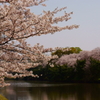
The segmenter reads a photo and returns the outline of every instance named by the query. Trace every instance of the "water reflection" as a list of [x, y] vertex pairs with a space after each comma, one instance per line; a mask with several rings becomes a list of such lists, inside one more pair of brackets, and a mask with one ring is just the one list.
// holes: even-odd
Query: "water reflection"
[[39, 83], [33, 82], [35, 83], [25, 82], [12, 82], [11, 86], [3, 88], [0, 89], [0, 94], [4, 95], [9, 100], [100, 100], [100, 84], [57, 84]]

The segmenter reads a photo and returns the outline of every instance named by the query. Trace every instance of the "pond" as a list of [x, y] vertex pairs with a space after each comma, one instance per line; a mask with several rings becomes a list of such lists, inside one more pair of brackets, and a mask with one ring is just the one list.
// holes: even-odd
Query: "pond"
[[7, 98], [9, 100], [100, 100], [100, 84], [86, 83], [88, 84], [84, 83], [77, 83], [79, 84], [74, 83], [70, 84], [72, 83], [64, 84], [60, 83], [60, 84], [41, 82], [32, 82], [16, 81], [9, 81], [11, 82], [11, 86], [6, 87], [2, 88], [0, 88], [0, 94], [1, 94]]

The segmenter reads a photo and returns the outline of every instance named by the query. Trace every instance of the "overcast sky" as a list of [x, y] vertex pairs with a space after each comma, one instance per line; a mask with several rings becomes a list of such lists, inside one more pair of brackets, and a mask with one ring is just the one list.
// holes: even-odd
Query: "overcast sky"
[[[81, 26], [77, 29], [70, 30], [66, 30], [59, 32], [56, 33], [52, 35], [50, 34], [34, 37], [30, 38], [27, 40], [32, 46], [36, 44], [37, 43], [41, 43], [39, 44], [44, 45], [45, 48], [52, 47], [52, 48], [57, 47], [79, 47], [83, 50], [91, 50], [97, 47], [100, 47], [100, 0], [48, 0], [45, 2], [47, 5], [47, 7], [43, 7], [41, 6], [32, 8], [31, 11], [37, 14], [39, 14], [43, 11], [41, 10], [53, 10], [57, 7], [61, 8], [66, 6], [67, 7], [66, 12], [72, 12], [73, 10], [73, 15], [71, 15], [72, 19], [67, 22], [62, 23], [58, 24], [61, 26], [68, 25], [76, 24]], [[62, 13], [59, 13], [58, 16], [63, 15], [63, 11]]]

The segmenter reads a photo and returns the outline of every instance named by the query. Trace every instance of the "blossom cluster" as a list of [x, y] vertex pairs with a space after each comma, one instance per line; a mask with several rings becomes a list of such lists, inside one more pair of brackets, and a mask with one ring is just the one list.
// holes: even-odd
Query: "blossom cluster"
[[58, 59], [59, 60], [55, 63], [61, 65], [66, 65], [66, 64], [70, 67], [75, 67], [75, 66], [77, 62], [77, 60], [86, 60], [86, 64], [85, 67], [89, 67], [90, 61], [89, 63], [90, 59], [91, 58], [92, 58], [96, 60], [100, 60], [100, 48], [98, 48], [100, 47], [96, 48], [90, 51], [81, 51], [80, 53], [76, 54], [75, 53], [68, 55], [64, 55]]
[[68, 21], [71, 17], [69, 16], [73, 13], [66, 13], [65, 11], [65, 14], [59, 17], [55, 17], [55, 16], [57, 13], [66, 9], [66, 7], [58, 9], [59, 8], [54, 9], [54, 11], [42, 11], [44, 12], [40, 15], [36, 15], [36, 14], [31, 12], [30, 9], [30, 7], [39, 5], [46, 6], [44, 3], [46, 0], [0, 0], [0, 42], [0, 87], [3, 87], [10, 84], [6, 84], [4, 80], [6, 78], [4, 77], [11, 78], [16, 78], [28, 76], [38, 77], [38, 76], [33, 74], [33, 72], [27, 70], [27, 69], [35, 67], [39, 65], [39, 64], [43, 64], [46, 65], [50, 59], [53, 59], [58, 57], [56, 56], [49, 56], [44, 53], [47, 52], [51, 52], [52, 50], [52, 48], [44, 49], [44, 47], [38, 44], [33, 47], [31, 47], [28, 43], [27, 45], [26, 39], [33, 36], [39, 36], [43, 34], [49, 34], [49, 33], [53, 34], [53, 33], [67, 29], [79, 28], [78, 27], [80, 26], [76, 25], [66, 26], [62, 27], [58, 26], [54, 26], [54, 24], [56, 24], [59, 22]]

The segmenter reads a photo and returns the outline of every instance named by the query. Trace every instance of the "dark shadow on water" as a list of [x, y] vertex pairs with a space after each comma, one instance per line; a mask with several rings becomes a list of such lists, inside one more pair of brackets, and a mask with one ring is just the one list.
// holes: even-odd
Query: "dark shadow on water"
[[11, 84], [11, 86], [3, 88], [0, 88], [0, 94], [4, 95], [9, 100], [100, 100], [100, 84], [94, 83], [88, 83], [86, 84], [87, 83], [82, 84], [84, 83], [75, 84], [77, 83], [69, 84], [70, 83], [66, 84], [59, 84], [47, 83], [29, 82], [18, 81], [16, 82], [17, 81], [12, 81]]

